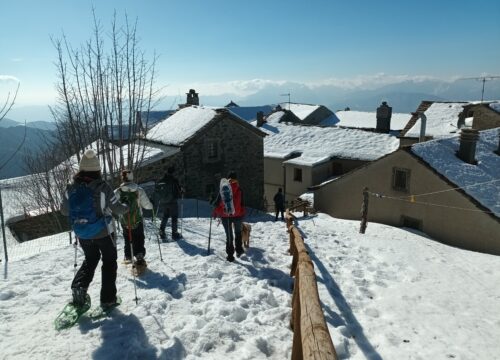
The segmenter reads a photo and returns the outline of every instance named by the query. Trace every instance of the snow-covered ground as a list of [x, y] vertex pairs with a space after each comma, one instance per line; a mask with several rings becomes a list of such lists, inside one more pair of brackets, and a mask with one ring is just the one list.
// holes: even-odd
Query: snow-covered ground
[[[150, 221], [146, 222], [146, 242], [149, 271], [137, 280], [138, 305], [134, 301], [134, 283], [128, 269], [120, 263], [116, 287], [124, 302], [107, 318], [93, 321], [85, 317], [73, 328], [58, 332], [54, 331], [53, 320], [70, 296], [70, 284], [73, 276], [74, 248], [70, 245], [1, 263], [3, 272], [0, 283], [0, 359], [287, 359], [291, 358], [292, 334], [289, 328], [292, 280], [289, 276], [288, 236], [283, 222], [273, 222], [274, 216], [254, 212], [245, 220], [252, 224], [250, 250], [233, 264], [225, 261], [224, 228], [212, 222], [211, 254], [207, 256], [209, 218], [196, 218], [192, 207], [186, 206], [182, 229], [184, 240], [161, 244], [162, 262], [154, 229]], [[359, 222], [335, 219], [323, 214], [298, 220], [298, 227], [303, 233], [315, 266], [324, 313], [340, 359], [498, 359], [500, 328], [500, 258], [449, 247], [403, 229], [370, 223], [365, 235], [358, 234]], [[99, 300], [100, 272], [99, 266], [89, 292], [95, 304]], [[123, 257], [123, 243], [120, 235], [118, 243], [119, 259]], [[78, 265], [84, 256], [78, 250]]]

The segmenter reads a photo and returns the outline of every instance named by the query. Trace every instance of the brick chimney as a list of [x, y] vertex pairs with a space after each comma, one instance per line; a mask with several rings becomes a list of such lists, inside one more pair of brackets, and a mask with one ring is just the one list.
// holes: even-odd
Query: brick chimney
[[477, 141], [479, 138], [479, 131], [474, 129], [462, 128], [460, 135], [460, 146], [457, 155], [460, 159], [467, 163], [475, 165], [477, 162], [475, 159]]
[[386, 101], [385, 103], [385, 100], [377, 109], [376, 115], [377, 121], [376, 128], [376, 132], [389, 133], [390, 129], [390, 125], [392, 114], [392, 107], [388, 106]]
[[257, 123], [257, 127], [261, 127], [265, 122], [264, 117], [264, 113], [262, 111], [258, 111], [256, 115]]
[[186, 102], [186, 106], [190, 106], [194, 105], [198, 106], [199, 104], [199, 99], [198, 94], [194, 89], [190, 89], [188, 93], [186, 93], [187, 97]]

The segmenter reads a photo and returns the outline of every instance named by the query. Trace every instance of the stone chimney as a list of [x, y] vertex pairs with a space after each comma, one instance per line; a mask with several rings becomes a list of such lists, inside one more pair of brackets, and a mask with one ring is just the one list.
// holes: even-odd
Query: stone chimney
[[457, 155], [460, 159], [467, 163], [475, 165], [477, 162], [475, 159], [476, 147], [477, 141], [479, 138], [479, 131], [474, 129], [462, 128], [460, 135], [460, 146]]
[[261, 127], [265, 122], [264, 117], [264, 113], [262, 111], [258, 111], [256, 115], [257, 123], [257, 127]]
[[392, 107], [388, 106], [386, 101], [385, 103], [385, 100], [377, 109], [376, 115], [377, 121], [376, 128], [377, 132], [389, 133], [390, 129], [390, 123], [392, 115]]
[[194, 89], [190, 89], [188, 93], [186, 93], [187, 97], [186, 104], [186, 106], [190, 106], [194, 105], [198, 106], [199, 104], [199, 99], [198, 94]]

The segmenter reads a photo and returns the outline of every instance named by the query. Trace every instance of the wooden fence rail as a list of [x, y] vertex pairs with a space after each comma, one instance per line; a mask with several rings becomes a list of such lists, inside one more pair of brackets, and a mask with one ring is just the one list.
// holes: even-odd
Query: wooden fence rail
[[291, 276], [295, 277], [295, 281], [292, 298], [292, 313], [290, 325], [294, 332], [292, 350], [292, 360], [336, 360], [337, 356], [326, 323], [319, 298], [315, 272], [312, 261], [309, 256], [302, 237], [299, 231], [294, 225], [294, 217], [287, 208], [286, 215], [286, 223], [290, 238], [290, 245], [289, 252], [293, 256], [291, 270]]

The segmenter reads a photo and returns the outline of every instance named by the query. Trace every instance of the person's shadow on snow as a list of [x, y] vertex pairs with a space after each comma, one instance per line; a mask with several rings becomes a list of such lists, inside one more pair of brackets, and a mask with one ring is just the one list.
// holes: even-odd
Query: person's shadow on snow
[[[162, 273], [152, 271], [148, 269], [146, 273], [136, 279], [136, 284], [138, 289], [153, 289], [155, 288], [163, 291], [171, 295], [173, 298], [178, 299], [182, 298], [182, 294], [185, 289], [187, 281], [187, 277], [184, 273], [180, 273], [171, 278], [166, 275]], [[132, 278], [130, 281], [134, 281]]]
[[88, 321], [81, 323], [80, 326], [83, 334], [92, 329], [100, 328], [101, 332], [101, 344], [92, 354], [92, 359], [98, 360], [145, 359], [157, 359], [156, 355], [157, 349], [150, 343], [143, 327], [139, 319], [134, 314], [124, 315], [118, 308], [113, 310], [109, 317], [94, 322]]
[[248, 248], [245, 255], [253, 263], [251, 265], [241, 261], [236, 261], [237, 264], [246, 268], [253, 277], [267, 281], [272, 286], [277, 287], [289, 293], [292, 291], [292, 278], [286, 273], [281, 270], [267, 266], [268, 262], [263, 255], [264, 251], [259, 248]]
[[187, 254], [187, 255], [192, 256], [200, 255], [201, 256], [206, 256], [207, 254], [207, 250], [206, 248], [202, 248], [188, 242], [182, 238], [176, 242], [179, 248]]

